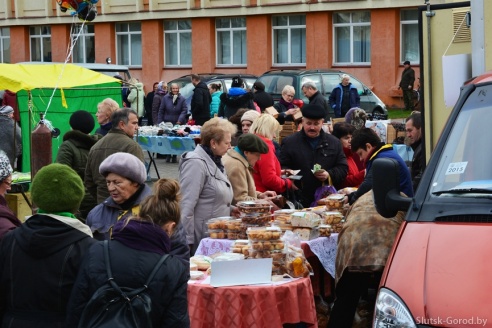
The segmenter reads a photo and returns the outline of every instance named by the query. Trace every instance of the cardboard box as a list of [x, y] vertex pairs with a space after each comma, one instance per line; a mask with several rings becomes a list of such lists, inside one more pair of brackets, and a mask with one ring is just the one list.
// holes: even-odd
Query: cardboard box
[[272, 106], [265, 108], [265, 112], [269, 114], [270, 114], [276, 118], [277, 118], [279, 113], [278, 112], [273, 106]]
[[[14, 213], [20, 221], [24, 222], [26, 216], [32, 216], [32, 210], [21, 193], [7, 193], [6, 196], [7, 205]], [[25, 192], [26, 197], [32, 202], [31, 197], [29, 192]]]

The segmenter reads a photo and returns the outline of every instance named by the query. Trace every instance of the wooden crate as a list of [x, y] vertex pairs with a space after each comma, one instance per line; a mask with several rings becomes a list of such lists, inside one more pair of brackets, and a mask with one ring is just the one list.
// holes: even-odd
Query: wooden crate
[[[26, 216], [32, 216], [32, 210], [26, 201], [21, 193], [7, 193], [5, 197], [7, 202], [7, 206], [12, 210], [19, 220], [24, 222]], [[31, 197], [29, 192], [25, 192], [26, 195], [31, 203]]]

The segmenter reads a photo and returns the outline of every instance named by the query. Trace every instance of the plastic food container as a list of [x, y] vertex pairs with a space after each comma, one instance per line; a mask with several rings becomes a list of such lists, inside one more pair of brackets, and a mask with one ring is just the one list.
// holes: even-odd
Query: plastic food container
[[335, 224], [341, 222], [344, 217], [342, 213], [338, 211], [326, 211], [328, 212], [323, 212], [321, 215], [323, 223], [324, 224], [330, 224], [328, 225]]
[[252, 213], [270, 213], [271, 209], [271, 206], [269, 202], [262, 200], [257, 200], [255, 201], [246, 201], [238, 202], [237, 205], [238, 208], [241, 213], [249, 214]]
[[223, 217], [213, 218], [207, 221], [207, 226], [209, 230], [221, 229], [223, 230], [227, 229], [227, 222], [228, 222], [233, 219], [234, 219], [234, 217], [226, 216], [227, 217]]
[[248, 236], [248, 239], [254, 241], [266, 241], [279, 240], [282, 234], [281, 228], [274, 226], [271, 227], [253, 227], [249, 228], [246, 232]]
[[318, 230], [319, 232], [319, 236], [322, 237], [330, 237], [332, 232], [332, 227], [331, 225], [323, 224], [325, 225], [320, 225]]
[[246, 224], [248, 224], [262, 226], [269, 224], [271, 222], [272, 216], [271, 214], [267, 214], [263, 213], [259, 214], [255, 214], [249, 213], [251, 214], [246, 214], [242, 216], [241, 217], [242, 222]]
[[290, 223], [291, 217], [291, 215], [297, 210], [287, 209], [281, 209], [283, 210], [278, 210], [274, 212], [274, 220], [284, 223]]
[[216, 229], [210, 230], [209, 228], [209, 237], [213, 239], [224, 239], [226, 238], [226, 234], [224, 230], [220, 229]]
[[313, 212], [296, 212], [292, 214], [291, 219], [291, 223], [293, 227], [305, 227], [312, 228], [317, 226], [320, 224], [321, 218], [319, 215]]

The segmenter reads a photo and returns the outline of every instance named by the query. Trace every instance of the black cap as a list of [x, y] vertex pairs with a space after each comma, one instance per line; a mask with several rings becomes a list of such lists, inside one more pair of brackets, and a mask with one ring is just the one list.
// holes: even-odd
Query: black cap
[[253, 86], [255, 90], [263, 91], [265, 90], [265, 86], [262, 82], [258, 81], [254, 83]]
[[69, 123], [72, 128], [72, 129], [80, 131], [85, 134], [89, 133], [94, 129], [95, 123], [94, 117], [89, 112], [82, 110], [78, 110], [73, 113], [70, 118]]
[[309, 119], [324, 119], [326, 115], [325, 109], [322, 107], [318, 105], [314, 104], [307, 104], [302, 107], [301, 112], [302, 112], [302, 116]]
[[404, 65], [410, 65], [410, 60], [409, 62], [408, 60], [404, 62]]
[[235, 76], [234, 78], [233, 76], [232, 83], [231, 87], [237, 87], [242, 88], [243, 86], [243, 81], [241, 77], [239, 76]]
[[244, 151], [257, 152], [263, 154], [264, 154], [268, 153], [269, 149], [267, 144], [258, 136], [254, 134], [250, 133], [246, 133], [241, 135], [238, 139], [238, 141], [237, 145], [240, 150]]

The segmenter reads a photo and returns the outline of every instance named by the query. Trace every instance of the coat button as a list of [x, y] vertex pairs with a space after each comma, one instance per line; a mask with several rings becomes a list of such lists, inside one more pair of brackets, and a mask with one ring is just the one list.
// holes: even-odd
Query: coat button
[[229, 203], [228, 202], [227, 207], [230, 207], [232, 205]]

